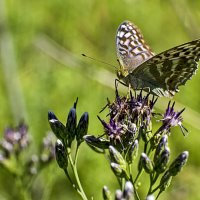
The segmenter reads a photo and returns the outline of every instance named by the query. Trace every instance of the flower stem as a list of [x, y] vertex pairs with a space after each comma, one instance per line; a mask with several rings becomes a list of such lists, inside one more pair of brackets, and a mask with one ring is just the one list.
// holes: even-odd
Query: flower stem
[[27, 200], [31, 200], [31, 198], [30, 194], [27, 189], [24, 185], [22, 180], [20, 176], [16, 177], [15, 181], [16, 185], [19, 190], [19, 193], [21, 197], [20, 199]]
[[77, 190], [76, 190], [80, 196], [81, 196], [83, 200], [88, 200], [88, 198], [87, 198], [85, 193], [83, 189], [78, 175], [77, 168], [77, 163], [78, 151], [79, 149], [77, 145], [75, 156], [75, 158], [74, 163], [71, 156], [71, 153], [69, 153], [69, 159], [72, 169], [73, 172], [78, 186]]
[[135, 186], [135, 184], [141, 175], [143, 171], [143, 169], [139, 171], [133, 183]]

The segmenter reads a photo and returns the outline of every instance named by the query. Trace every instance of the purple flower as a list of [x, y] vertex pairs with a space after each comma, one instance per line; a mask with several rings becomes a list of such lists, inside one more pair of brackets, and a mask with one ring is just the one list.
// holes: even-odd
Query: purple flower
[[182, 124], [183, 119], [181, 115], [185, 109], [185, 108], [178, 112], [175, 112], [174, 109], [175, 101], [170, 107], [171, 101], [169, 101], [168, 106], [164, 115], [163, 119], [159, 120], [163, 122], [163, 125], [160, 127], [159, 131], [162, 131], [169, 132], [171, 127], [178, 126], [180, 127], [183, 134], [183, 135], [187, 135], [186, 134], [188, 131]]
[[17, 156], [21, 150], [25, 148], [29, 145], [30, 141], [27, 134], [28, 128], [24, 123], [20, 123], [16, 128], [7, 128], [4, 133], [4, 137], [2, 141], [0, 142], [1, 152], [1, 156], [5, 158], [5, 159], [10, 157], [10, 155], [13, 151]]
[[100, 119], [100, 117], [98, 117], [104, 127], [105, 133], [105, 134], [112, 139], [114, 138], [115, 139], [120, 139], [121, 134], [123, 134], [123, 128], [120, 124], [116, 122], [111, 118], [109, 123], [107, 123], [103, 120]]

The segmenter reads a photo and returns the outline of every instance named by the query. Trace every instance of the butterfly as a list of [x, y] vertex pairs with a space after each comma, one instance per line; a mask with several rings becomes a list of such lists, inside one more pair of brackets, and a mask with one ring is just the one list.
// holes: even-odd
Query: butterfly
[[175, 93], [179, 91], [179, 86], [185, 84], [195, 73], [198, 67], [198, 62], [200, 58], [200, 39], [195, 40], [172, 48], [161, 53], [156, 55], [152, 52], [151, 48], [146, 44], [140, 31], [134, 24], [128, 21], [124, 21], [118, 28], [116, 36], [117, 57], [120, 64], [120, 68], [117, 72], [117, 76], [128, 86], [130, 85], [134, 90], [142, 89], [154, 95], [158, 96], [173, 97]]

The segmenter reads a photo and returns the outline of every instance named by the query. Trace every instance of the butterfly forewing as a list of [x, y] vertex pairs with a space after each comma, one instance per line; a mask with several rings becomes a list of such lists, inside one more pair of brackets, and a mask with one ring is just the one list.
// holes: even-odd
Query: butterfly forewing
[[177, 89], [180, 85], [184, 85], [192, 76], [195, 72], [198, 66], [198, 62], [200, 58], [200, 39], [189, 42], [178, 46], [163, 52], [159, 54], [154, 56], [149, 47], [145, 44], [142, 36], [139, 30], [134, 25], [129, 22], [125, 22], [120, 25], [117, 34], [117, 54], [119, 59], [122, 66], [122, 70], [127, 70], [128, 74], [123, 76], [123, 80], [127, 85], [131, 85], [135, 89], [149, 89], [146, 90], [158, 96], [163, 96], [170, 97], [180, 90]]
[[154, 55], [147, 44], [145, 44], [143, 37], [139, 29], [133, 24], [131, 22], [125, 21], [119, 27], [117, 31], [116, 40], [117, 49], [117, 53], [120, 63], [124, 70], [130, 72], [134, 70], [135, 68]]

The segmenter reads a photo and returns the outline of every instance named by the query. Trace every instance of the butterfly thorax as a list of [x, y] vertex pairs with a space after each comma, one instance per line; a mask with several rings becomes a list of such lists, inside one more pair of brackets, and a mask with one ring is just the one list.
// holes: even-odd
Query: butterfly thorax
[[121, 66], [120, 67], [116, 72], [118, 79], [120, 79], [121, 80], [129, 74], [129, 71]]

